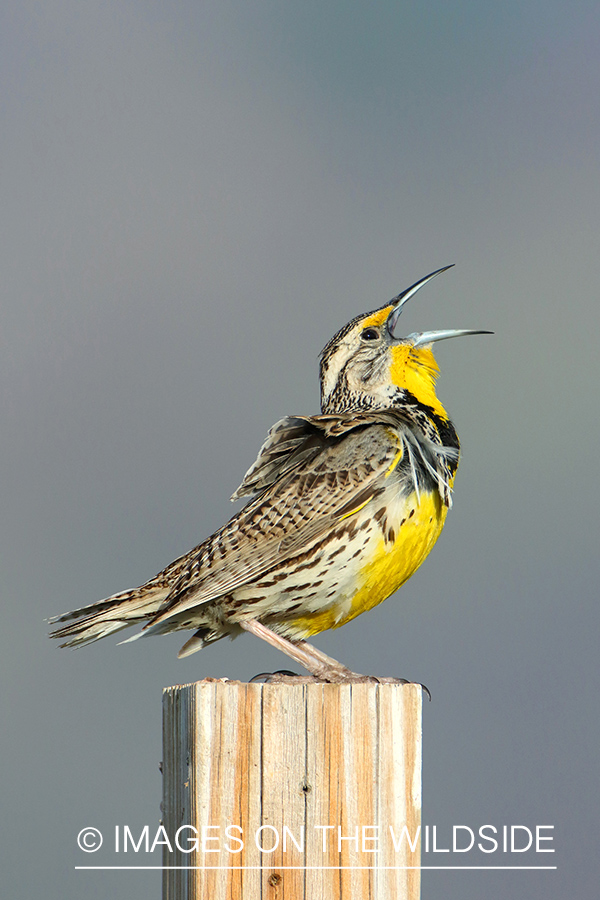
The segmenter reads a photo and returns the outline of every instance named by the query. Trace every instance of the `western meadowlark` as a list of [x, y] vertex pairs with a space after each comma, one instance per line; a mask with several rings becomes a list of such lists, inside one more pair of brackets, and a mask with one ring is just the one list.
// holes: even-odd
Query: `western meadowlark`
[[474, 330], [430, 331], [397, 338], [394, 331], [407, 300], [449, 265], [426, 276], [376, 311], [356, 316], [331, 339], [322, 352], [320, 364], [321, 415], [284, 417], [271, 428], [256, 460], [231, 499], [253, 498], [214, 534], [143, 585], [52, 619], [53, 623], [69, 622], [52, 633], [70, 647], [92, 642], [137, 623], [147, 623], [133, 638], [190, 629], [195, 632], [178, 653], [181, 658], [216, 640], [248, 631], [278, 647], [320, 680], [339, 682], [362, 678], [303, 640], [324, 630], [339, 627], [387, 598], [415, 572], [433, 547], [444, 525], [459, 459], [459, 442], [453, 425], [434, 391], [438, 370], [431, 347], [434, 342], [462, 335], [488, 333]]

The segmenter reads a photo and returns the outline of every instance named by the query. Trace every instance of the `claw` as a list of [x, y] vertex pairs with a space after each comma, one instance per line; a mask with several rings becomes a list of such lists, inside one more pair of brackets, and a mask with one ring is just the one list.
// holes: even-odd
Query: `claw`
[[283, 669], [272, 673], [268, 672], [259, 673], [250, 679], [249, 683], [254, 683], [259, 681], [264, 679], [264, 683], [269, 683], [274, 676], [298, 677], [304, 677], [298, 675], [290, 670]]
[[423, 692], [427, 695], [429, 701], [431, 702], [432, 698], [431, 692], [430, 691], [427, 686], [421, 683], [417, 683], [421, 686]]

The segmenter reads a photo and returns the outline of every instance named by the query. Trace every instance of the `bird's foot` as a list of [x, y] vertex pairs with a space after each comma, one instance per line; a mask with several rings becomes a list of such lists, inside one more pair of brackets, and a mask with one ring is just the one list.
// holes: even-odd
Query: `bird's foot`
[[[263, 673], [254, 677], [253, 681], [263, 679], [268, 683], [321, 683], [344, 684], [375, 683], [410, 684], [407, 679], [399, 678], [370, 676], [356, 673], [304, 640], [292, 641], [278, 634], [257, 620], [244, 620], [239, 623], [243, 629], [264, 640], [272, 646], [282, 651], [296, 662], [305, 667], [312, 674], [300, 676], [286, 670], [273, 673]], [[421, 686], [431, 700], [430, 691], [422, 684]]]
[[266, 684], [303, 684], [318, 683], [322, 680], [313, 675], [306, 674], [304, 675], [297, 674], [289, 670], [279, 670], [271, 673], [267, 672], [260, 673], [251, 678], [249, 683], [254, 683], [260, 681]]
[[[305, 675], [297, 674], [289, 670], [279, 670], [271, 673], [267, 672], [257, 674], [251, 679], [250, 683], [261, 681], [267, 684], [358, 684], [366, 683], [387, 684], [399, 684], [403, 685], [412, 683], [407, 679], [388, 676], [371, 676], [352, 672], [348, 670], [342, 674], [338, 672], [331, 673], [327, 676]], [[418, 683], [430, 701], [431, 693], [425, 685]]]

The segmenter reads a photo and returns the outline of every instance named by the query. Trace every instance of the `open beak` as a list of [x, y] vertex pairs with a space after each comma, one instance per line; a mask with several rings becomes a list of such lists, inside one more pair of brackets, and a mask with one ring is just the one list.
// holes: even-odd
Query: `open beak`
[[394, 306], [387, 320], [387, 329], [390, 337], [395, 338], [394, 332], [396, 324], [405, 305], [421, 288], [435, 277], [445, 271], [453, 267], [454, 264], [441, 268], [431, 273], [423, 278], [401, 293], [389, 303]]
[[413, 347], [417, 347], [431, 344], [435, 342], [460, 336], [480, 334], [493, 334], [493, 332], [485, 330], [461, 330], [451, 329], [447, 330], [432, 331], [420, 333], [415, 333], [408, 336], [405, 340], [413, 340]]
[[[434, 271], [426, 276], [401, 293], [391, 301], [394, 306], [386, 322], [388, 333], [392, 339], [397, 340], [394, 333], [395, 327], [405, 304], [426, 284], [438, 275], [453, 267], [453, 264]], [[493, 332], [482, 330], [463, 330], [452, 329], [410, 334], [405, 340], [412, 340], [414, 347], [428, 345], [438, 341], [466, 335], [483, 334], [492, 334]]]

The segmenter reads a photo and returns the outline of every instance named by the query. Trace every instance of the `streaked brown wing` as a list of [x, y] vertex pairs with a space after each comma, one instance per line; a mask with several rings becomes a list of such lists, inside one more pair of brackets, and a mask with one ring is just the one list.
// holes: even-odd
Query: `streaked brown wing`
[[298, 417], [288, 416], [278, 421], [270, 429], [255, 461], [246, 474], [241, 484], [231, 497], [232, 501], [258, 493], [271, 485], [279, 478], [311, 456], [318, 455], [322, 447], [322, 441], [315, 437], [318, 433], [319, 429], [312, 425], [310, 417]]
[[367, 425], [380, 424], [389, 424], [395, 428], [403, 428], [407, 425], [413, 425], [399, 410], [378, 410], [351, 414], [304, 416], [290, 416], [280, 419], [270, 429], [255, 461], [246, 474], [241, 484], [232, 496], [232, 500], [258, 493], [270, 486], [282, 476], [309, 460], [316, 457], [323, 449], [323, 437], [340, 437]]
[[[328, 437], [314, 424], [321, 416], [306, 420], [306, 440], [310, 448], [294, 442], [289, 452], [292, 457], [300, 451], [301, 471], [282, 455], [279, 459], [279, 471], [283, 473], [217, 532], [198, 547], [193, 560], [176, 583], [149, 627], [193, 607], [210, 601], [254, 580], [286, 560], [304, 552], [344, 517], [349, 517], [383, 489], [382, 479], [394, 462], [398, 463], [401, 440], [389, 426], [377, 424], [346, 426], [347, 433], [339, 437]], [[286, 429], [282, 427], [277, 433], [287, 440]], [[295, 419], [294, 429], [299, 427], [300, 421]]]

